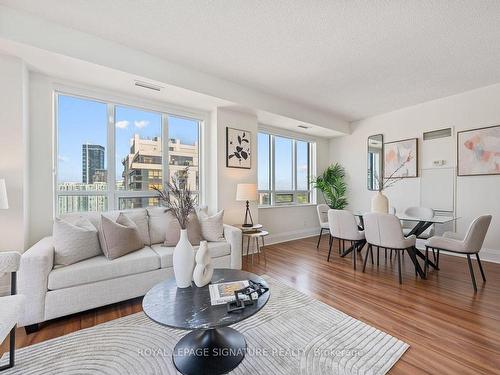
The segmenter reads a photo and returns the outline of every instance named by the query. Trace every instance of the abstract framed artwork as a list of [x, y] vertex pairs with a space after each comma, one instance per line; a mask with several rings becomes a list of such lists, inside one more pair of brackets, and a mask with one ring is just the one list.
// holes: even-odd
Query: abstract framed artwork
[[457, 172], [458, 176], [500, 175], [500, 125], [473, 129], [457, 132]]
[[243, 130], [226, 127], [226, 167], [231, 168], [251, 169], [251, 132]]
[[418, 138], [411, 138], [413, 139], [408, 139], [385, 143], [384, 146], [384, 177], [387, 178], [391, 177], [396, 178], [409, 178], [418, 177]]

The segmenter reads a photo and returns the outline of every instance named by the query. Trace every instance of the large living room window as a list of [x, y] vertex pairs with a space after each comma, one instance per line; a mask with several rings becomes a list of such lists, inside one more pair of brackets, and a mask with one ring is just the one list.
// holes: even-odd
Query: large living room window
[[201, 119], [184, 117], [181, 115], [149, 110], [65, 94], [56, 93], [56, 125], [57, 151], [56, 174], [56, 214], [84, 211], [104, 211], [112, 209], [124, 209], [150, 206], [159, 204], [153, 187], [162, 188], [166, 179], [180, 174], [186, 178], [189, 186], [199, 197], [200, 189], [199, 151]]
[[314, 143], [306, 141], [260, 132], [258, 135], [258, 178], [259, 202], [260, 206], [286, 205], [303, 204], [312, 203], [313, 199], [310, 184], [310, 180], [312, 167]]

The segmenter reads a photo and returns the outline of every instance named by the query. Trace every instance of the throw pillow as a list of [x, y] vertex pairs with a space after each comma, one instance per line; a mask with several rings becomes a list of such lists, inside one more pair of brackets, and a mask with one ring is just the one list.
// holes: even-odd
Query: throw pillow
[[215, 242], [224, 240], [223, 233], [224, 233], [223, 220], [224, 210], [219, 211], [216, 215], [210, 216], [204, 211], [198, 211], [198, 218], [200, 223], [202, 236], [207, 241], [211, 241]]
[[[172, 213], [168, 213], [167, 225], [166, 229], [166, 233], [164, 245], [168, 247], [176, 246], [179, 241], [180, 237], [180, 232], [181, 228], [179, 222]], [[194, 212], [188, 216], [188, 220], [187, 231], [189, 242], [194, 246], [198, 246], [202, 238], [201, 227], [197, 216]]]
[[103, 215], [101, 217], [101, 229], [105, 245], [103, 251], [106, 257], [111, 260], [143, 248], [144, 246], [144, 242], [135, 223], [123, 213], [120, 213], [116, 221], [116, 222]]
[[93, 226], [89, 220], [82, 218], [78, 220], [73, 224], [61, 219], [56, 218], [53, 225], [54, 249], [55, 256], [54, 259], [55, 265], [69, 265], [102, 254], [99, 242], [97, 229]]

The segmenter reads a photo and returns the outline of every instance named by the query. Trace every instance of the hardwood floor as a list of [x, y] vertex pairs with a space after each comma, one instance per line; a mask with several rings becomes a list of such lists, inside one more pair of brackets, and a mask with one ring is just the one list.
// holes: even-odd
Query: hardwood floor
[[[390, 372], [394, 374], [418, 374], [422, 373], [447, 374], [500, 373], [500, 264], [483, 262], [487, 280], [483, 285], [476, 262], [474, 265], [478, 282], [478, 293], [474, 294], [465, 258], [441, 255], [439, 272], [431, 271], [428, 280], [416, 279], [409, 257], [405, 256], [403, 267], [403, 286], [398, 284], [395, 259], [385, 261], [383, 250], [380, 254], [380, 267], [368, 263], [366, 273], [362, 273], [362, 257], [358, 254], [358, 270], [354, 272], [350, 256], [343, 258], [338, 257], [336, 242], [331, 261], [326, 262], [328, 238], [324, 236], [319, 250], [316, 249], [316, 237], [267, 246], [267, 266], [262, 256], [259, 264], [255, 255], [253, 266], [249, 260], [243, 259], [244, 269], [260, 274], [266, 274], [287, 284], [327, 304], [411, 344], [409, 349]], [[130, 314], [141, 311], [141, 298], [132, 300], [44, 323], [38, 332], [27, 336], [23, 329], [18, 329], [16, 347], [23, 347]], [[1, 346], [3, 352], [9, 347], [5, 343]]]

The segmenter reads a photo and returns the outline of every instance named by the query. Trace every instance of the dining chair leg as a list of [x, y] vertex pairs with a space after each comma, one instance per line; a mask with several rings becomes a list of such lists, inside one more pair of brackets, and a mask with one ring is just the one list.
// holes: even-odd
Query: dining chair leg
[[370, 253], [371, 263], [373, 266], [374, 262], [373, 249], [373, 248], [374, 247], [370, 246]]
[[333, 241], [333, 237], [332, 240], [330, 242], [329, 246], [329, 250], [327, 260], [329, 263], [332, 247]]
[[[428, 260], [429, 254], [428, 252], [429, 248], [430, 247], [426, 246], [425, 251], [425, 255], [424, 270], [424, 274], [427, 278], [428, 266]], [[434, 249], [433, 252], [434, 254]]]
[[353, 258], [353, 265], [355, 271], [356, 269], [356, 263], [357, 249], [358, 245], [355, 241], [352, 246], [353, 246], [352, 254]]
[[17, 327], [17, 323], [11, 330], [9, 336], [10, 337], [9, 342], [10, 340], [9, 347], [9, 362], [6, 364], [0, 367], [0, 371], [3, 371], [12, 368], [15, 364], [15, 332]]
[[469, 267], [469, 271], [471, 276], [471, 278], [473, 285], [474, 291], [477, 292], [477, 287], [474, 272], [472, 265], [471, 258], [470, 259], [470, 254], [467, 254], [467, 258]]
[[479, 266], [483, 281], [486, 282], [485, 274], [483, 269], [482, 264], [480, 260], [479, 255], [480, 254], [476, 253], [476, 258]]
[[402, 280], [401, 265], [401, 257], [400, 252], [399, 250], [395, 250], [397, 254], [398, 266], [399, 282], [399, 284], [402, 284]]
[[432, 248], [433, 257], [433, 261], [436, 265], [436, 253], [434, 248]]
[[387, 261], [387, 248], [385, 248], [385, 261]]
[[363, 268], [362, 272], [364, 273], [365, 271], [366, 266], [368, 257], [371, 249], [372, 244], [368, 244], [367, 251], [365, 256]]
[[436, 269], [439, 270], [440, 254], [440, 249], [436, 249], [437, 254]]
[[317, 244], [317, 248], [319, 248], [320, 243], [322, 236], [322, 235], [324, 228], [321, 228], [320, 233], [319, 235]]
[[380, 249], [377, 245], [377, 268], [379, 265], [379, 251]]
[[331, 242], [332, 243], [333, 242], [333, 238], [330, 234], [329, 237], [329, 246]]

